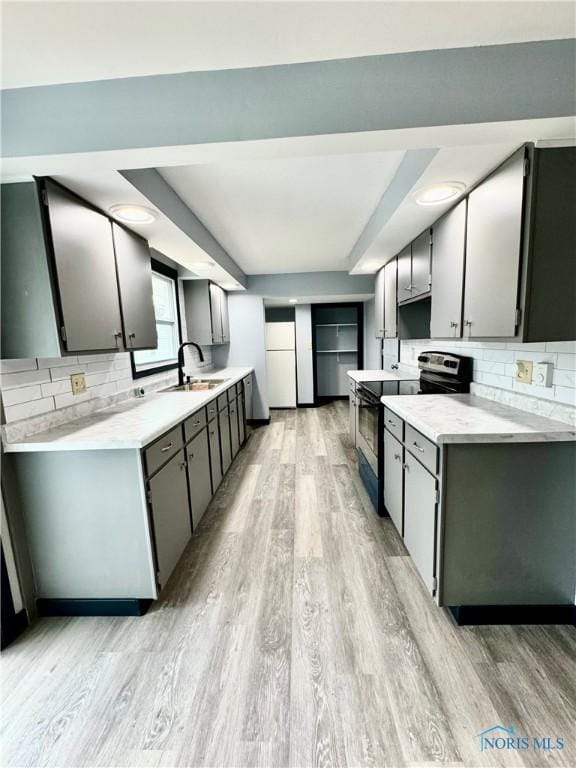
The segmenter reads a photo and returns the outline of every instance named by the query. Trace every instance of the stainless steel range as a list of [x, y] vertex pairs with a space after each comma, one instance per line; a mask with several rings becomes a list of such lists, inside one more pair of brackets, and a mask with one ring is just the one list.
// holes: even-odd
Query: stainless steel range
[[[384, 475], [383, 436], [384, 432], [383, 407], [380, 401], [381, 396], [409, 394], [412, 392], [404, 382], [362, 382], [357, 385], [356, 393], [358, 408], [358, 427], [357, 436], [359, 469], [362, 480], [379, 515], [387, 516], [383, 501]], [[420, 372], [417, 394], [445, 394], [468, 393], [472, 376], [472, 358], [438, 351], [423, 352], [418, 358], [418, 365]]]

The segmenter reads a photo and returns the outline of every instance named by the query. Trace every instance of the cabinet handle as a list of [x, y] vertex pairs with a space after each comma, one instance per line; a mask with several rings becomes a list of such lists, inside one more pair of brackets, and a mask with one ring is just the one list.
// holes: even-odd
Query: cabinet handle
[[406, 471], [410, 471], [410, 467], [407, 463], [403, 463], [402, 466]]
[[458, 327], [459, 323], [457, 322], [451, 321], [450, 323], [450, 327], [454, 328]]
[[193, 426], [199, 426], [201, 423], [201, 421], [199, 420], [194, 422], [193, 421]]
[[194, 454], [195, 453], [191, 452], [189, 454], [188, 452], [188, 457], [192, 459], [194, 458]]
[[170, 442], [170, 443], [162, 448], [161, 447], [161, 452], [166, 452], [170, 450], [173, 446], [173, 442]]
[[211, 436], [215, 435], [215, 431], [210, 431], [210, 435], [213, 435]]
[[187, 461], [186, 463], [185, 461], [180, 463], [180, 469], [181, 471], [185, 469], [187, 466]]
[[412, 290], [415, 286], [411, 284], [407, 285], [408, 286], [403, 287], [403, 290], [412, 291]]
[[401, 461], [401, 456], [398, 454], [394, 454], [394, 459], [400, 461]]
[[387, 419], [387, 422], [392, 425], [395, 425], [395, 422], [391, 419]]
[[425, 449], [420, 446], [415, 442], [413, 442], [413, 446], [416, 447], [417, 450], [421, 452], [425, 452]]
[[470, 320], [466, 320], [465, 323], [466, 326], [470, 326], [472, 325], [472, 321]]
[[118, 331], [115, 331], [114, 334], [114, 340], [115, 338], [117, 348], [119, 348], [120, 344], [119, 343], [122, 337], [122, 333]]

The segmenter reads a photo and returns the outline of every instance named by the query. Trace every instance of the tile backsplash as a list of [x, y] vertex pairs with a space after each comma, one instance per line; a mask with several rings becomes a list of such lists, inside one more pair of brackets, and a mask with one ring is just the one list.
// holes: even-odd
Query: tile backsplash
[[[427, 340], [405, 340], [400, 342], [400, 363], [404, 367], [417, 369], [417, 357], [422, 350], [450, 351], [473, 358], [473, 391], [480, 395], [497, 399], [510, 405], [571, 423], [576, 423], [576, 341], [531, 343], [475, 342], [466, 340], [456, 341]], [[551, 363], [553, 367], [552, 387], [545, 387], [522, 383], [516, 380], [516, 360]]]

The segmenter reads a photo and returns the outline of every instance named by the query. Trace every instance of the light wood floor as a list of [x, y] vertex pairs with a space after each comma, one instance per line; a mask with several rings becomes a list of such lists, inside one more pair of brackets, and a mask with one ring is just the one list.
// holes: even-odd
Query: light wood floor
[[[142, 618], [43, 619], [2, 655], [2, 766], [295, 766], [425, 766], [439, 762], [453, 766], [511, 765], [576, 766], [576, 633], [569, 627], [503, 627], [459, 628], [427, 595], [390, 521], [377, 519], [358, 480], [347, 430], [347, 404], [339, 403], [321, 408], [274, 412], [271, 426], [257, 430], [227, 476], [161, 600]], [[497, 723], [515, 726], [517, 735], [565, 737], [569, 747], [561, 753], [480, 752], [477, 733]]]

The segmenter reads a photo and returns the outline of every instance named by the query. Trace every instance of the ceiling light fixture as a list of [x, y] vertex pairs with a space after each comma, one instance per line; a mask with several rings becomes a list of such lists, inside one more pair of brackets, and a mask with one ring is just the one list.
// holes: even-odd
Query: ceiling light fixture
[[123, 222], [131, 224], [146, 224], [151, 223], [158, 218], [158, 214], [153, 210], [144, 206], [133, 204], [116, 204], [109, 208], [109, 213], [115, 218]]
[[425, 206], [441, 204], [449, 201], [457, 197], [465, 190], [466, 186], [461, 182], [449, 181], [430, 185], [421, 188], [414, 193], [414, 198], [417, 204]]
[[294, 304], [298, 303], [298, 299], [296, 298], [290, 298], [289, 301], [290, 304]]

